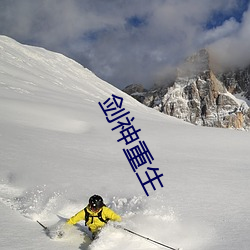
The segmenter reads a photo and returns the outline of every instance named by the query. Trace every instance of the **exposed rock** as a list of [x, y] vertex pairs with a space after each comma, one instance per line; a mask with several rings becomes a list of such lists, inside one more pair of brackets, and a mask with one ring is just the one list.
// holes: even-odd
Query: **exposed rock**
[[[203, 49], [194, 55], [188, 58], [177, 70], [177, 76], [173, 84], [169, 87], [165, 86], [160, 87], [156, 87], [148, 91], [143, 90], [140, 86], [140, 92], [132, 92], [131, 95], [135, 97], [135, 93], [137, 94], [137, 100], [168, 115], [174, 116], [197, 125], [216, 127], [243, 129], [250, 128], [250, 110], [246, 102], [237, 98], [232, 94], [242, 92], [245, 97], [250, 96], [249, 85], [250, 77], [250, 67], [246, 70], [231, 72], [215, 75], [210, 66], [209, 54], [207, 50]], [[140, 98], [138, 98], [138, 93], [140, 93]]]
[[145, 98], [145, 93], [148, 91], [142, 86], [144, 85], [138, 84], [133, 84], [129, 85], [123, 89], [124, 92], [132, 96], [137, 100], [140, 102], [143, 102]]
[[220, 74], [218, 72], [218, 79], [224, 83], [229, 92], [234, 94], [239, 93], [243, 93], [241, 94], [249, 100], [250, 100], [250, 66], [249, 66], [244, 69], [229, 70], [225, 72]]

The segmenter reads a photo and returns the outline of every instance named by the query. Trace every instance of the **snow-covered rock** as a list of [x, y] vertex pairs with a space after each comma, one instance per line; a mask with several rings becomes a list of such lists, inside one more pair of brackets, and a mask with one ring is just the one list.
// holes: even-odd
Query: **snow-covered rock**
[[[140, 101], [146, 105], [154, 108], [164, 113], [181, 119], [194, 124], [213, 127], [217, 127], [243, 129], [248, 129], [250, 126], [250, 110], [247, 102], [234, 96], [235, 91], [229, 91], [233, 88], [236, 89], [236, 86], [248, 86], [249, 75], [245, 71], [238, 74], [237, 76], [242, 75], [242, 78], [237, 78], [238, 83], [236, 84], [232, 79], [223, 75], [225, 82], [220, 81], [211, 68], [209, 53], [207, 50], [203, 49], [186, 60], [177, 70], [177, 76], [173, 84], [169, 87], [165, 87], [163, 86], [154, 88], [149, 91], [140, 94]], [[248, 96], [246, 91], [244, 96]], [[134, 96], [134, 93], [129, 93], [133, 96]]]

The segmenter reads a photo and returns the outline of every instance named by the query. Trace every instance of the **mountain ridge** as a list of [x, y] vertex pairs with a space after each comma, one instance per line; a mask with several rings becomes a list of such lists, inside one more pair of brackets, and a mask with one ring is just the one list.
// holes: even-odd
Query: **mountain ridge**
[[185, 60], [176, 70], [176, 77], [171, 85], [167, 85], [155, 86], [149, 90], [140, 91], [143, 87], [133, 85], [126, 87], [123, 91], [129, 94], [142, 103], [159, 111], [168, 115], [176, 117], [196, 125], [215, 127], [242, 129], [248, 130], [250, 126], [250, 110], [247, 103], [250, 96], [250, 66], [245, 69], [237, 69], [229, 71], [220, 72], [213, 68], [209, 51], [206, 49], [202, 49]]

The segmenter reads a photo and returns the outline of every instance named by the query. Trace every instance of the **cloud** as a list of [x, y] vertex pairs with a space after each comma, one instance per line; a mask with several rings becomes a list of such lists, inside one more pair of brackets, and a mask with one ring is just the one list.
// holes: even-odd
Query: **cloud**
[[226, 37], [230, 36], [238, 31], [240, 27], [240, 25], [233, 17], [228, 20], [225, 20], [223, 24], [222, 25], [212, 29], [204, 31], [204, 32], [200, 39], [200, 43], [203, 44], [210, 44], [214, 42], [218, 41]]
[[[29, 0], [15, 1], [1, 0], [0, 5], [0, 33], [7, 35], [21, 42], [41, 46], [64, 54], [76, 60], [105, 80], [121, 88], [131, 83], [142, 83], [147, 86], [165, 79], [167, 73], [184, 58], [199, 49], [212, 44], [213, 50], [225, 57], [222, 51], [223, 46], [230, 48], [242, 43], [243, 50], [248, 48], [245, 38], [249, 40], [249, 15], [247, 11], [241, 22], [232, 15], [242, 7], [237, 0], [199, 0], [182, 0], [178, 1], [172, 0], [127, 0], [104, 0], [51, 0], [37, 1]], [[220, 15], [225, 19], [221, 24], [214, 18]], [[208, 29], [208, 23], [214, 24], [212, 29]]]
[[[217, 63], [224, 65], [226, 67], [236, 67], [234, 66], [242, 67], [246, 66], [250, 64], [250, 58], [249, 54], [250, 48], [250, 9], [243, 14], [242, 22], [237, 24], [238, 27], [236, 29], [232, 29], [232, 31], [220, 39], [215, 40], [214, 42], [210, 44], [210, 50], [213, 54]], [[227, 29], [226, 24], [219, 28], [221, 29]]]

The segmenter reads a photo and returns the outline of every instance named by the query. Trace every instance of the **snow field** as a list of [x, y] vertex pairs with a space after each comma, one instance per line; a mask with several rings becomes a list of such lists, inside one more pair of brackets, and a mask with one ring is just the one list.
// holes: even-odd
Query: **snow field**
[[[99, 238], [91, 244], [85, 234], [84, 221], [68, 230], [62, 239], [49, 239], [35, 220], [40, 221], [54, 230], [64, 222], [58, 216], [68, 218], [85, 207], [90, 196], [96, 193], [102, 195], [106, 204], [123, 217], [122, 226], [164, 244], [189, 250], [233, 250], [237, 249], [248, 250], [250, 245], [249, 234], [250, 203], [249, 198], [250, 177], [249, 164], [249, 132], [196, 127], [159, 113], [140, 104], [133, 99], [97, 77], [88, 70], [64, 56], [39, 48], [24, 46], [6, 37], [0, 36], [0, 210], [2, 214], [0, 244], [0, 249], [76, 249], [89, 250], [118, 249], [122, 250], [141, 249], [162, 249], [161, 247], [109, 225], [101, 233]], [[113, 94], [124, 97], [123, 106], [135, 117], [134, 126], [141, 129], [140, 138], [146, 142], [154, 158], [152, 167], [158, 167], [164, 175], [162, 179], [163, 188], [156, 182], [156, 192], [149, 187], [149, 198], [145, 194], [122, 151], [125, 146], [123, 142], [116, 142], [120, 137], [119, 131], [110, 131], [114, 125], [107, 122], [98, 102], [103, 102]], [[143, 173], [143, 165], [139, 171]]]

